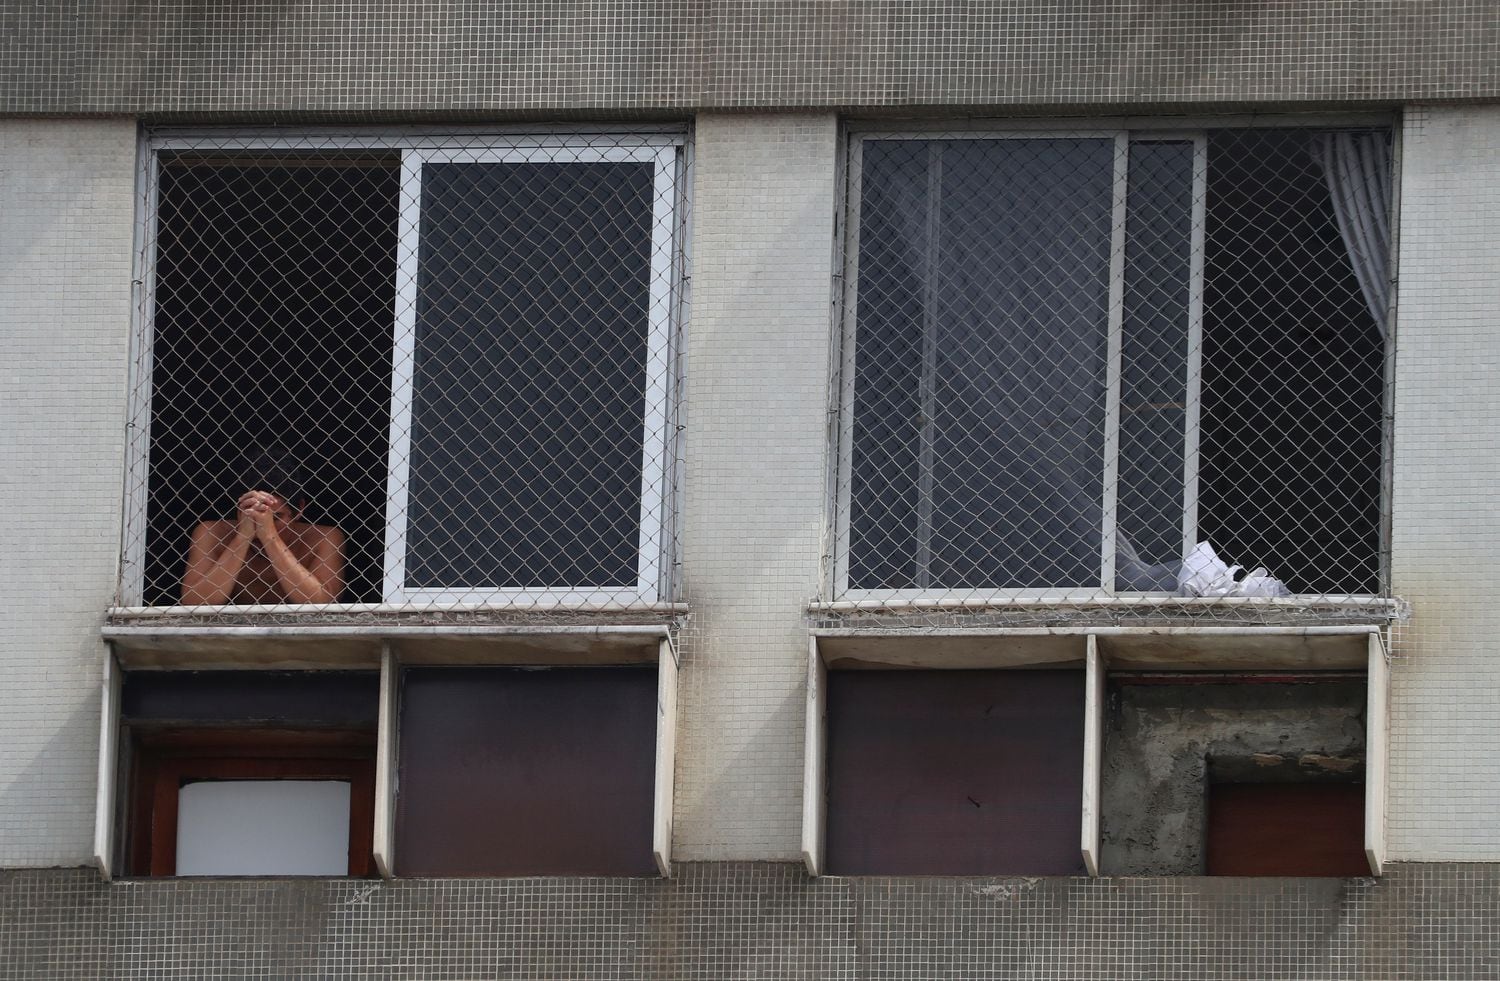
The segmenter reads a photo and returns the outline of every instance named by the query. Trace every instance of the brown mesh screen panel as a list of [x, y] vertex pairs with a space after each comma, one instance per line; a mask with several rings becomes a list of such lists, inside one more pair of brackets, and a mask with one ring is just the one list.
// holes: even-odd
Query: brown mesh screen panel
[[828, 675], [826, 864], [832, 874], [1060, 875], [1083, 874], [1080, 846], [1084, 672], [1067, 670], [834, 671]]
[[489, 668], [408, 668], [403, 672], [395, 851], [396, 871], [402, 876], [655, 875], [651, 847], [658, 673], [654, 667], [566, 668], [539, 670]]

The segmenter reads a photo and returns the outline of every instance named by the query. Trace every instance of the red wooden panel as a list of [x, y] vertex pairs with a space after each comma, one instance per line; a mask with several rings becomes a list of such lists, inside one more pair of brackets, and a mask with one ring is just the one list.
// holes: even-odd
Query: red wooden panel
[[408, 668], [403, 672], [395, 857], [397, 874], [405, 876], [501, 876], [573, 874], [654, 875], [656, 870], [651, 851], [657, 694], [655, 666], [534, 670], [507, 668]]
[[827, 818], [826, 864], [832, 874], [1060, 875], [1084, 873], [1080, 851], [1084, 673], [1077, 670], [830, 671], [828, 689]]
[[1371, 874], [1363, 848], [1364, 786], [1359, 784], [1214, 784], [1209, 789], [1206, 872], [1211, 875], [1240, 876], [1363, 876]]

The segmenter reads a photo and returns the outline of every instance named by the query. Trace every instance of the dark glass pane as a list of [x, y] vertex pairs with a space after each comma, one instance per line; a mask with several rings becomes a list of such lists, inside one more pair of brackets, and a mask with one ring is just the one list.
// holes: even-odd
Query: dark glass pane
[[1249, 567], [1265, 565], [1295, 593], [1379, 592], [1381, 451], [1384, 339], [1364, 297], [1340, 231], [1326, 175], [1317, 157], [1323, 132], [1262, 130], [1214, 132], [1209, 135], [1205, 270], [1203, 382], [1198, 537], [1210, 540], [1226, 561]]
[[651, 850], [657, 708], [657, 668], [649, 666], [534, 670], [515, 668], [409, 668], [403, 674], [395, 853], [398, 873], [411, 876], [650, 875], [656, 872]]
[[1104, 398], [1114, 143], [1104, 139], [872, 141], [864, 149], [848, 580], [851, 588], [1089, 587], [1099, 585]]
[[1118, 470], [1116, 588], [1122, 590], [1176, 590], [1176, 569], [1183, 556], [1184, 465], [1192, 236], [1193, 146], [1190, 142], [1137, 142], [1130, 147], [1127, 211]]
[[653, 187], [651, 164], [587, 163], [469, 163], [426, 165], [423, 186], [406, 578], [407, 588], [634, 587], [638, 572]]

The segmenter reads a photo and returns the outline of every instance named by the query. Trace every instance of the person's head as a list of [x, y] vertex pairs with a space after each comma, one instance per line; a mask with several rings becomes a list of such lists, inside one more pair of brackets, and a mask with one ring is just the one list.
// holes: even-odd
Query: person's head
[[254, 490], [268, 492], [276, 496], [281, 502], [276, 515], [279, 522], [288, 523], [300, 518], [307, 504], [305, 472], [299, 461], [283, 446], [273, 445], [252, 450], [248, 455], [242, 474], [241, 485], [236, 494]]

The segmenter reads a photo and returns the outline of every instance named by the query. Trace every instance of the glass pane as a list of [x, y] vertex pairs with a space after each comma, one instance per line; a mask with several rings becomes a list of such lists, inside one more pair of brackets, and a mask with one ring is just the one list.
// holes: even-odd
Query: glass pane
[[1114, 143], [1112, 139], [1012, 139], [940, 141], [870, 141], [864, 146], [849, 557], [850, 588], [1098, 587], [1099, 581], [1104, 402]]
[[345, 876], [349, 868], [350, 785], [339, 781], [274, 780], [270, 781], [205, 781], [186, 784], [179, 792], [176, 875], [300, 875]]
[[637, 583], [654, 168], [648, 163], [464, 163], [425, 165], [423, 180], [406, 578], [407, 588], [497, 588], [628, 587]]
[[1116, 588], [1123, 591], [1173, 591], [1184, 550], [1184, 469], [1192, 235], [1193, 145], [1189, 142], [1139, 142], [1130, 146], [1120, 412]]

